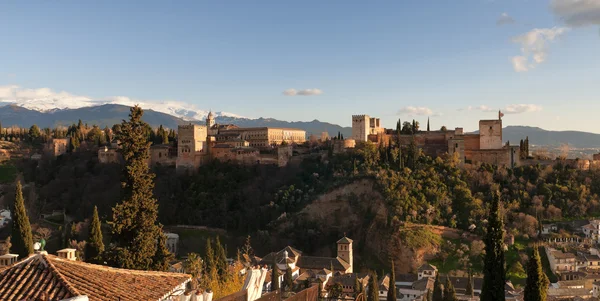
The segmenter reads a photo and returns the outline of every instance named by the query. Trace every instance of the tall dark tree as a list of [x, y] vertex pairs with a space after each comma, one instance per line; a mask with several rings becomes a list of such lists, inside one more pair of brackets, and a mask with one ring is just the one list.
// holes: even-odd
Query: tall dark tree
[[205, 266], [207, 273], [208, 274], [215, 273], [218, 271], [216, 255], [215, 252], [212, 247], [211, 240], [210, 238], [207, 238], [205, 248]]
[[[271, 282], [271, 291], [273, 291], [274, 292], [279, 290], [280, 288], [280, 282], [279, 277], [280, 279], [280, 273], [279, 269], [277, 265], [276, 259], [274, 257], [272, 265]], [[322, 291], [322, 286], [321, 289]]]
[[168, 249], [166, 245], [167, 238], [165, 234], [161, 231], [157, 231], [157, 237], [156, 241], [158, 242], [156, 250], [154, 255], [152, 259], [152, 263], [153, 265], [151, 269], [159, 271], [168, 271], [170, 266], [170, 262], [174, 259], [174, 255]]
[[360, 280], [356, 274], [355, 277], [355, 282], [354, 287], [355, 297], [356, 297], [361, 293], [363, 292], [363, 285], [361, 281]]
[[292, 270], [290, 266], [288, 265], [285, 272], [284, 277], [284, 285], [283, 289], [287, 292], [291, 292], [293, 287], [293, 281]]
[[427, 125], [427, 132], [430, 132], [430, 121], [428, 116]]
[[441, 283], [439, 280], [439, 274], [437, 274], [435, 280], [434, 284], [434, 288], [432, 297], [432, 301], [443, 301], [443, 292]]
[[500, 197], [498, 191], [492, 191], [492, 199], [488, 221], [487, 230], [484, 240], [485, 244], [484, 273], [481, 297], [482, 300], [496, 301], [505, 300], [505, 261], [503, 245], [504, 239], [504, 226], [500, 210]]
[[25, 258], [34, 252], [33, 247], [33, 242], [31, 226], [29, 220], [26, 210], [20, 181], [17, 181], [15, 191], [15, 198], [12, 215], [12, 233], [11, 237], [12, 247], [12, 252], [19, 255], [23, 259]]
[[103, 241], [103, 237], [101, 229], [101, 223], [99, 219], [97, 207], [95, 205], [89, 231], [89, 237], [87, 241], [85, 249], [85, 253], [87, 261], [96, 263], [100, 261], [100, 255], [104, 252], [105, 248]]
[[41, 133], [39, 127], [35, 124], [31, 126], [28, 132], [29, 139], [30, 138], [33, 142], [33, 140], [37, 140], [41, 135]]
[[458, 301], [457, 297], [456, 296], [455, 289], [450, 280], [449, 277], [446, 277], [446, 281], [444, 287], [444, 295], [443, 300], [446, 301]]
[[394, 262], [392, 259], [391, 266], [391, 271], [388, 284], [388, 288], [387, 301], [396, 301], [396, 291], [395, 271]]
[[527, 276], [525, 288], [524, 293], [524, 300], [531, 301], [544, 301], [546, 300], [549, 281], [547, 277], [543, 271], [539, 251], [537, 246], [534, 246], [533, 250], [528, 262], [527, 267]]
[[377, 275], [375, 272], [371, 272], [368, 283], [367, 300], [368, 301], [379, 301], [379, 292]]
[[228, 266], [226, 254], [226, 251], [223, 245], [221, 244], [219, 236], [217, 236], [215, 242], [215, 253], [216, 265], [219, 275], [222, 277], [226, 276], [228, 272], [227, 266]]
[[121, 122], [121, 128], [117, 135], [121, 148], [121, 153], [125, 163], [122, 173], [122, 180], [121, 201], [113, 208], [112, 239], [115, 245], [111, 264], [119, 267], [133, 269], [148, 270], [152, 268], [154, 255], [158, 246], [156, 240], [161, 227], [157, 222], [158, 212], [158, 204], [153, 195], [154, 181], [154, 174], [149, 171], [148, 163], [150, 143], [147, 139], [146, 130], [148, 125], [142, 121], [143, 111], [139, 106], [135, 106], [130, 109], [129, 120]]

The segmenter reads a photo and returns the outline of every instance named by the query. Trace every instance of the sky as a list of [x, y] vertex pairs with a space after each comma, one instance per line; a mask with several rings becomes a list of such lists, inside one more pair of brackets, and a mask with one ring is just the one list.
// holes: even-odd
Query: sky
[[478, 120], [497, 118], [499, 109], [504, 112], [504, 125], [528, 125], [553, 130], [579, 130], [600, 133], [597, 117], [600, 107], [600, 0], [470, 0], [290, 1], [272, 0], [250, 1], [77, 1], [73, 0], [15, 1], [0, 1], [0, 101], [33, 101], [41, 94], [75, 102], [80, 98], [98, 100], [120, 98], [135, 102], [175, 102], [192, 108], [229, 112], [252, 118], [269, 117], [291, 121], [321, 120], [350, 127], [352, 114], [365, 114], [381, 118], [384, 126], [393, 128], [397, 120], [417, 120], [424, 125], [430, 117], [432, 127], [476, 129]]

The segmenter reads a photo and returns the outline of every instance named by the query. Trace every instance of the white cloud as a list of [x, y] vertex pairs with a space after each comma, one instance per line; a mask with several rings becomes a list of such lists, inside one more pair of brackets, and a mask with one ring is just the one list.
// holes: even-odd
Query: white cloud
[[527, 59], [527, 57], [523, 56], [516, 56], [511, 58], [514, 70], [517, 72], [525, 72], [529, 70]]
[[498, 17], [496, 24], [500, 26], [503, 25], [515, 23], [515, 22], [514, 18], [510, 16], [505, 12]]
[[532, 104], [511, 104], [513, 105], [508, 105], [502, 112], [506, 114], [518, 114], [522, 113], [531, 112], [541, 111], [542, 107], [538, 105]]
[[[208, 111], [199, 109], [193, 105], [179, 101], [173, 100], [148, 100], [134, 99], [124, 96], [117, 96], [107, 97], [100, 99], [95, 99], [91, 97], [75, 95], [64, 91], [60, 92], [56, 92], [48, 88], [31, 89], [27, 89], [14, 85], [8, 86], [0, 86], [0, 102], [13, 104], [33, 110], [42, 111], [49, 111], [57, 109], [75, 109], [85, 107], [96, 106], [106, 104], [117, 104], [131, 106], [138, 104], [144, 109], [149, 109], [179, 117], [188, 120], [202, 120], [208, 115]], [[218, 116], [242, 117], [235, 114], [224, 112], [214, 112]]]
[[550, 6], [554, 14], [566, 24], [570, 26], [575, 27], [594, 25], [600, 25], [600, 0], [552, 0]]
[[430, 109], [426, 107], [421, 107], [408, 106], [401, 108], [398, 112], [399, 115], [412, 115], [410, 116], [417, 115], [433, 115], [433, 111]]
[[[533, 104], [512, 104], [507, 106], [499, 110], [506, 114], [517, 114], [529, 112], [541, 111], [543, 107]], [[484, 112], [497, 112], [498, 110], [497, 108], [493, 108], [485, 105], [480, 105], [478, 106], [470, 106], [463, 108], [457, 109], [460, 111], [475, 111], [473, 110]]]
[[525, 72], [536, 67], [538, 65], [545, 61], [547, 57], [548, 47], [549, 44], [568, 31], [568, 28], [562, 27], [555, 27], [551, 28], [536, 28], [524, 34], [513, 38], [514, 43], [520, 44], [521, 48], [521, 55], [512, 57], [511, 59], [515, 72]]
[[284, 91], [283, 94], [287, 96], [308, 96], [319, 95], [323, 93], [323, 91], [319, 89], [309, 89], [297, 90], [292, 88]]

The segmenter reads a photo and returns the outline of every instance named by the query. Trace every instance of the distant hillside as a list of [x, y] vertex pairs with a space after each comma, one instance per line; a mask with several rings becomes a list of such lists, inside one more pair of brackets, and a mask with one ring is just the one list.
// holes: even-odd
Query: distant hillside
[[508, 126], [503, 129], [503, 141], [509, 141], [513, 144], [517, 145], [522, 138], [529, 137], [531, 145], [559, 146], [562, 144], [567, 144], [577, 148], [600, 148], [600, 134], [577, 131], [549, 131], [537, 127], [519, 126]]
[[[48, 127], [53, 127], [61, 125], [67, 126], [78, 122], [79, 118], [85, 123], [99, 125], [100, 127], [109, 126], [120, 122], [128, 117], [129, 110], [128, 106], [113, 104], [106, 104], [104, 105], [74, 109], [60, 109], [44, 112], [37, 111], [14, 105], [8, 105], [0, 107], [0, 121], [3, 127], [8, 127], [15, 125], [22, 127], [28, 127], [36, 123], [40, 128]], [[309, 134], [313, 134], [320, 136], [321, 132], [327, 132], [333, 136], [340, 132], [346, 137], [351, 136], [351, 128], [318, 121], [314, 120], [309, 122], [290, 122], [267, 118], [252, 119], [224, 116], [220, 116], [216, 118], [217, 123], [229, 123], [244, 127], [261, 127], [263, 126], [297, 128], [303, 129]], [[145, 109], [143, 119], [153, 127], [162, 125], [168, 128], [175, 128], [181, 124], [191, 123], [190, 122], [168, 114]], [[193, 123], [204, 124], [204, 121], [192, 121]]]

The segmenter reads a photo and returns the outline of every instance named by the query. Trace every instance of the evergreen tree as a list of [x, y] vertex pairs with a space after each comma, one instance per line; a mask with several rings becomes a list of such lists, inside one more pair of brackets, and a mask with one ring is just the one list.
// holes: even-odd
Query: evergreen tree
[[152, 268], [152, 261], [157, 249], [157, 236], [162, 227], [157, 223], [158, 211], [158, 204], [153, 195], [154, 181], [154, 174], [150, 172], [148, 164], [150, 143], [147, 139], [146, 132], [148, 125], [142, 121], [143, 110], [138, 106], [130, 108], [130, 120], [121, 122], [121, 128], [117, 135], [121, 148], [121, 153], [125, 162], [122, 181], [121, 200], [113, 209], [112, 234], [115, 249], [112, 253], [111, 264], [123, 268], [147, 270]]
[[396, 301], [396, 291], [395, 271], [394, 262], [392, 259], [391, 267], [391, 271], [388, 284], [388, 288], [387, 301]]
[[430, 132], [430, 121], [428, 116], [427, 125], [427, 132]]
[[90, 262], [100, 262], [100, 256], [104, 251], [105, 247], [103, 241], [103, 237], [101, 229], [101, 223], [99, 219], [97, 207], [95, 205], [89, 231], [89, 236], [88, 240], [86, 244], [86, 251], [85, 249], [86, 259]]
[[167, 239], [166, 235], [161, 231], [156, 232], [158, 237], [156, 241], [158, 242], [155, 253], [152, 259], [153, 270], [162, 271], [168, 271], [170, 266], [170, 262], [174, 259], [174, 255], [168, 249], [166, 245]]
[[27, 215], [22, 192], [22, 187], [20, 181], [16, 182], [15, 198], [12, 215], [12, 234], [11, 238], [12, 246], [12, 252], [19, 255], [22, 260], [34, 252], [33, 247], [33, 242], [31, 226]]
[[368, 284], [367, 301], [379, 301], [379, 290], [378, 285], [377, 274], [374, 272], [372, 272], [369, 279]]
[[[280, 289], [280, 285], [279, 281], [280, 273], [279, 269], [277, 265], [276, 259], [274, 257], [272, 265], [271, 282], [271, 290], [272, 292], [277, 291]], [[321, 285], [321, 291], [322, 289], [322, 283]]]
[[286, 269], [286, 271], [284, 275], [284, 287], [283, 287], [286, 292], [291, 292], [293, 287], [293, 281], [292, 270], [290, 266], [288, 265]]
[[355, 276], [355, 283], [354, 287], [355, 297], [356, 297], [361, 293], [363, 292], [363, 287], [362, 283], [359, 279], [357, 275], [353, 275]]
[[524, 299], [528, 301], [544, 301], [546, 300], [549, 281], [547, 277], [543, 271], [539, 251], [537, 246], [533, 246], [533, 251], [527, 265], [527, 276], [525, 288], [524, 293]]
[[442, 286], [439, 280], [439, 274], [437, 274], [435, 280], [434, 284], [434, 288], [432, 297], [432, 301], [444, 301], [443, 298], [443, 293]]
[[222, 277], [226, 276], [228, 271], [227, 266], [228, 266], [226, 254], [226, 251], [222, 244], [221, 244], [219, 236], [216, 237], [215, 246], [215, 253], [216, 265], [219, 275]]
[[456, 296], [455, 290], [449, 278], [450, 277], [446, 277], [446, 281], [444, 287], [444, 294], [443, 301], [458, 301], [457, 297]]
[[212, 247], [211, 244], [211, 239], [207, 238], [206, 242], [205, 251], [205, 266], [208, 273], [206, 274], [213, 274], [218, 271], [215, 252]]
[[498, 191], [492, 191], [492, 201], [490, 211], [490, 215], [488, 219], [487, 232], [484, 239], [485, 245], [484, 274], [481, 297], [482, 300], [496, 301], [505, 300], [505, 262], [503, 244], [504, 240], [503, 223], [500, 211], [500, 197]]
[[39, 127], [35, 124], [31, 126], [28, 132], [28, 134], [29, 138], [33, 141], [38, 139], [41, 135], [41, 133]]
[[473, 296], [474, 292], [473, 287], [473, 279], [471, 271], [470, 270], [468, 277], [468, 283], [467, 283], [465, 291], [465, 295], [472, 296]]

